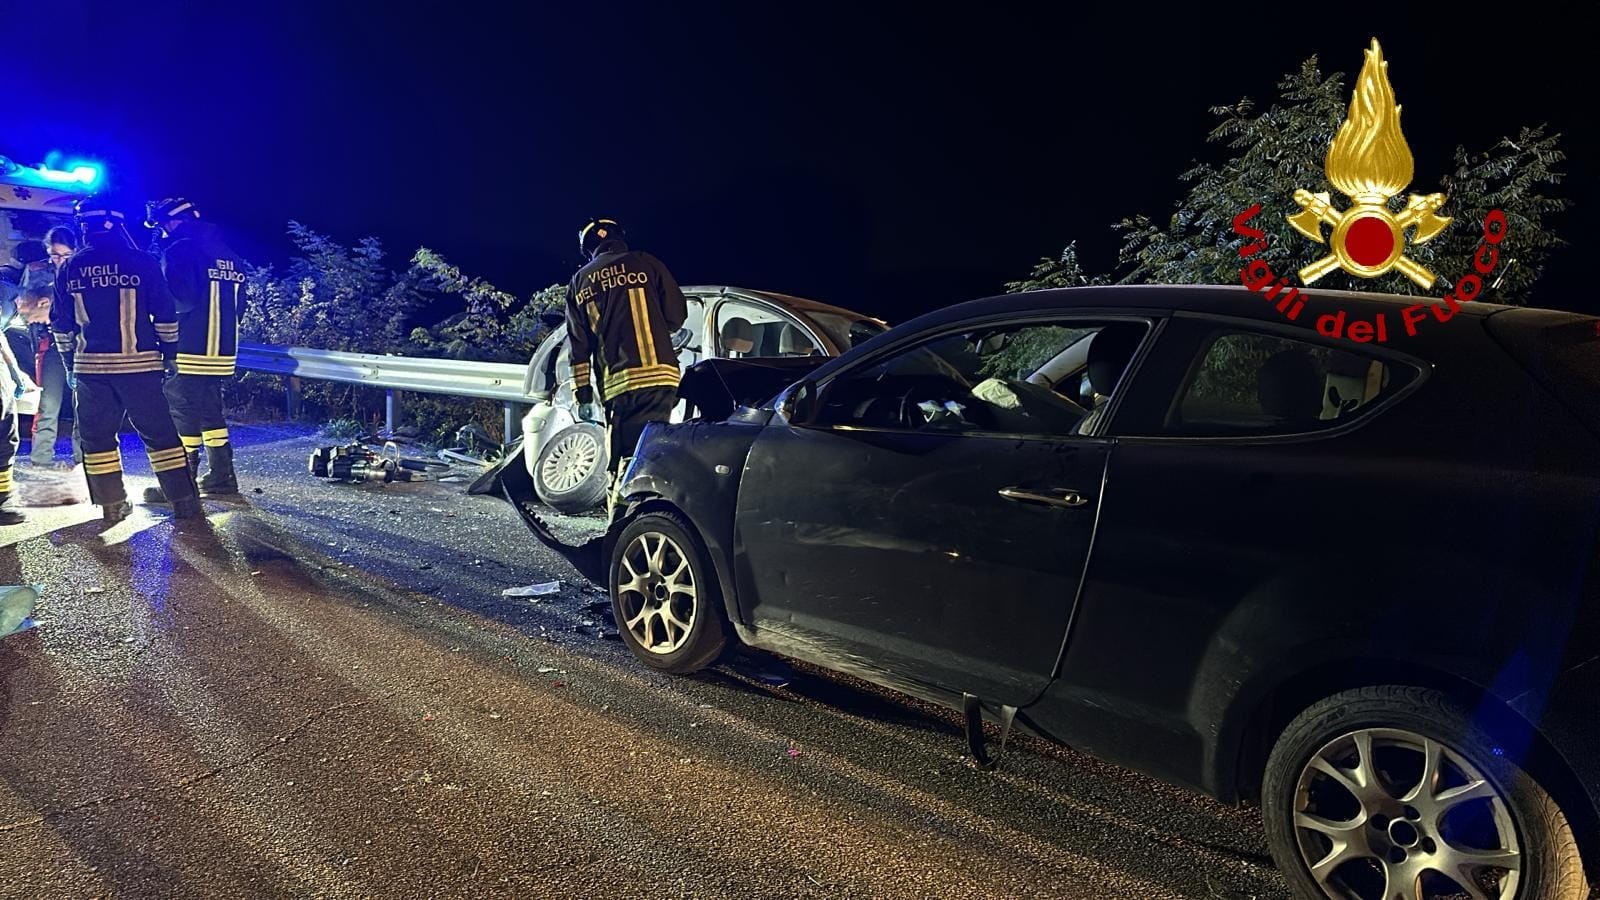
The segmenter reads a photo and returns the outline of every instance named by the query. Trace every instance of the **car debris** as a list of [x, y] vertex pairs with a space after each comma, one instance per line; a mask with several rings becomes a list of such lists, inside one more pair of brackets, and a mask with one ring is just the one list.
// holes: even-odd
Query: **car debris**
[[42, 595], [43, 587], [35, 585], [0, 586], [0, 638], [24, 630], [34, 610], [37, 601]]
[[541, 597], [555, 595], [560, 591], [561, 584], [559, 580], [526, 585], [521, 587], [509, 588], [502, 591], [502, 597], [513, 598]]
[[449, 471], [451, 467], [447, 462], [401, 456], [397, 443], [391, 440], [385, 443], [381, 450], [374, 450], [359, 441], [347, 445], [320, 447], [313, 450], [308, 460], [308, 470], [313, 476], [333, 481], [359, 484], [369, 481], [382, 483], [426, 481], [436, 479], [440, 473]]

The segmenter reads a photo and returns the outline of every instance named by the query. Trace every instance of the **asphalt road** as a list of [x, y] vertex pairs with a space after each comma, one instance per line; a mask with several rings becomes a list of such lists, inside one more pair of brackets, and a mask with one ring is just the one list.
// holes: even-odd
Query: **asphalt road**
[[[0, 640], [0, 897], [897, 897], [1238, 898], [1282, 896], [1253, 810], [1234, 810], [1040, 741], [1016, 740], [996, 772], [970, 765], [951, 713], [770, 657], [745, 656], [705, 677], [670, 678], [649, 673], [607, 634], [602, 595], [528, 535], [507, 504], [464, 494], [461, 484], [335, 486], [306, 475], [305, 456], [319, 442], [304, 431], [235, 427], [246, 504], [212, 504], [211, 528], [181, 530], [150, 510], [105, 531], [88, 505], [32, 509], [30, 524], [0, 531], [0, 584], [43, 584], [35, 628]], [[500, 597], [506, 587], [560, 579], [560, 594], [535, 601]], [[23, 470], [22, 490], [46, 496], [39, 474]]]

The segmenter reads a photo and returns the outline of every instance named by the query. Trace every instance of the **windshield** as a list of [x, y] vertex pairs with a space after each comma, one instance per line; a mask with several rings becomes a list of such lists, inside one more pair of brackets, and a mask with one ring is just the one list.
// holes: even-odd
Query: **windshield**
[[803, 315], [822, 329], [826, 334], [843, 352], [861, 344], [886, 330], [885, 326], [873, 320], [842, 315], [834, 313], [808, 311]]

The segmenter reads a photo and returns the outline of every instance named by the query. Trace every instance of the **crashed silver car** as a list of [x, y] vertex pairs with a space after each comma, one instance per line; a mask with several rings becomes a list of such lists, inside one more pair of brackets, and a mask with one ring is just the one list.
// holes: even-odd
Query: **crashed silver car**
[[[776, 293], [727, 287], [685, 286], [689, 317], [674, 339], [682, 369], [709, 358], [835, 357], [887, 329], [879, 319], [816, 301]], [[608, 452], [603, 422], [580, 422], [572, 389], [570, 352], [564, 326], [557, 326], [540, 345], [529, 363], [523, 390], [535, 400], [522, 422], [522, 458], [539, 499], [560, 512], [577, 514], [602, 505], [607, 487]], [[681, 421], [684, 409], [681, 402], [672, 421]]]

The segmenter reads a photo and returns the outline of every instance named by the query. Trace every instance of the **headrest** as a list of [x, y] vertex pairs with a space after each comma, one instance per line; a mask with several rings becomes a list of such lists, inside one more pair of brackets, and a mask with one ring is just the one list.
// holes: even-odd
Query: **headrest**
[[748, 353], [754, 350], [754, 328], [748, 320], [738, 317], [734, 317], [726, 320], [722, 326], [720, 336], [723, 349], [730, 352]]
[[1114, 323], [1104, 327], [1093, 338], [1087, 354], [1087, 371], [1093, 390], [1102, 395], [1110, 395], [1139, 345], [1145, 330], [1144, 325], [1133, 323]]
[[786, 323], [781, 330], [779, 340], [779, 354], [786, 355], [805, 356], [811, 354], [815, 348], [813, 342], [797, 327], [791, 323]]
[[1325, 378], [1308, 351], [1300, 349], [1289, 349], [1276, 352], [1262, 365], [1257, 378], [1257, 395], [1263, 411], [1288, 421], [1303, 422], [1316, 420], [1323, 409], [1323, 389]]

